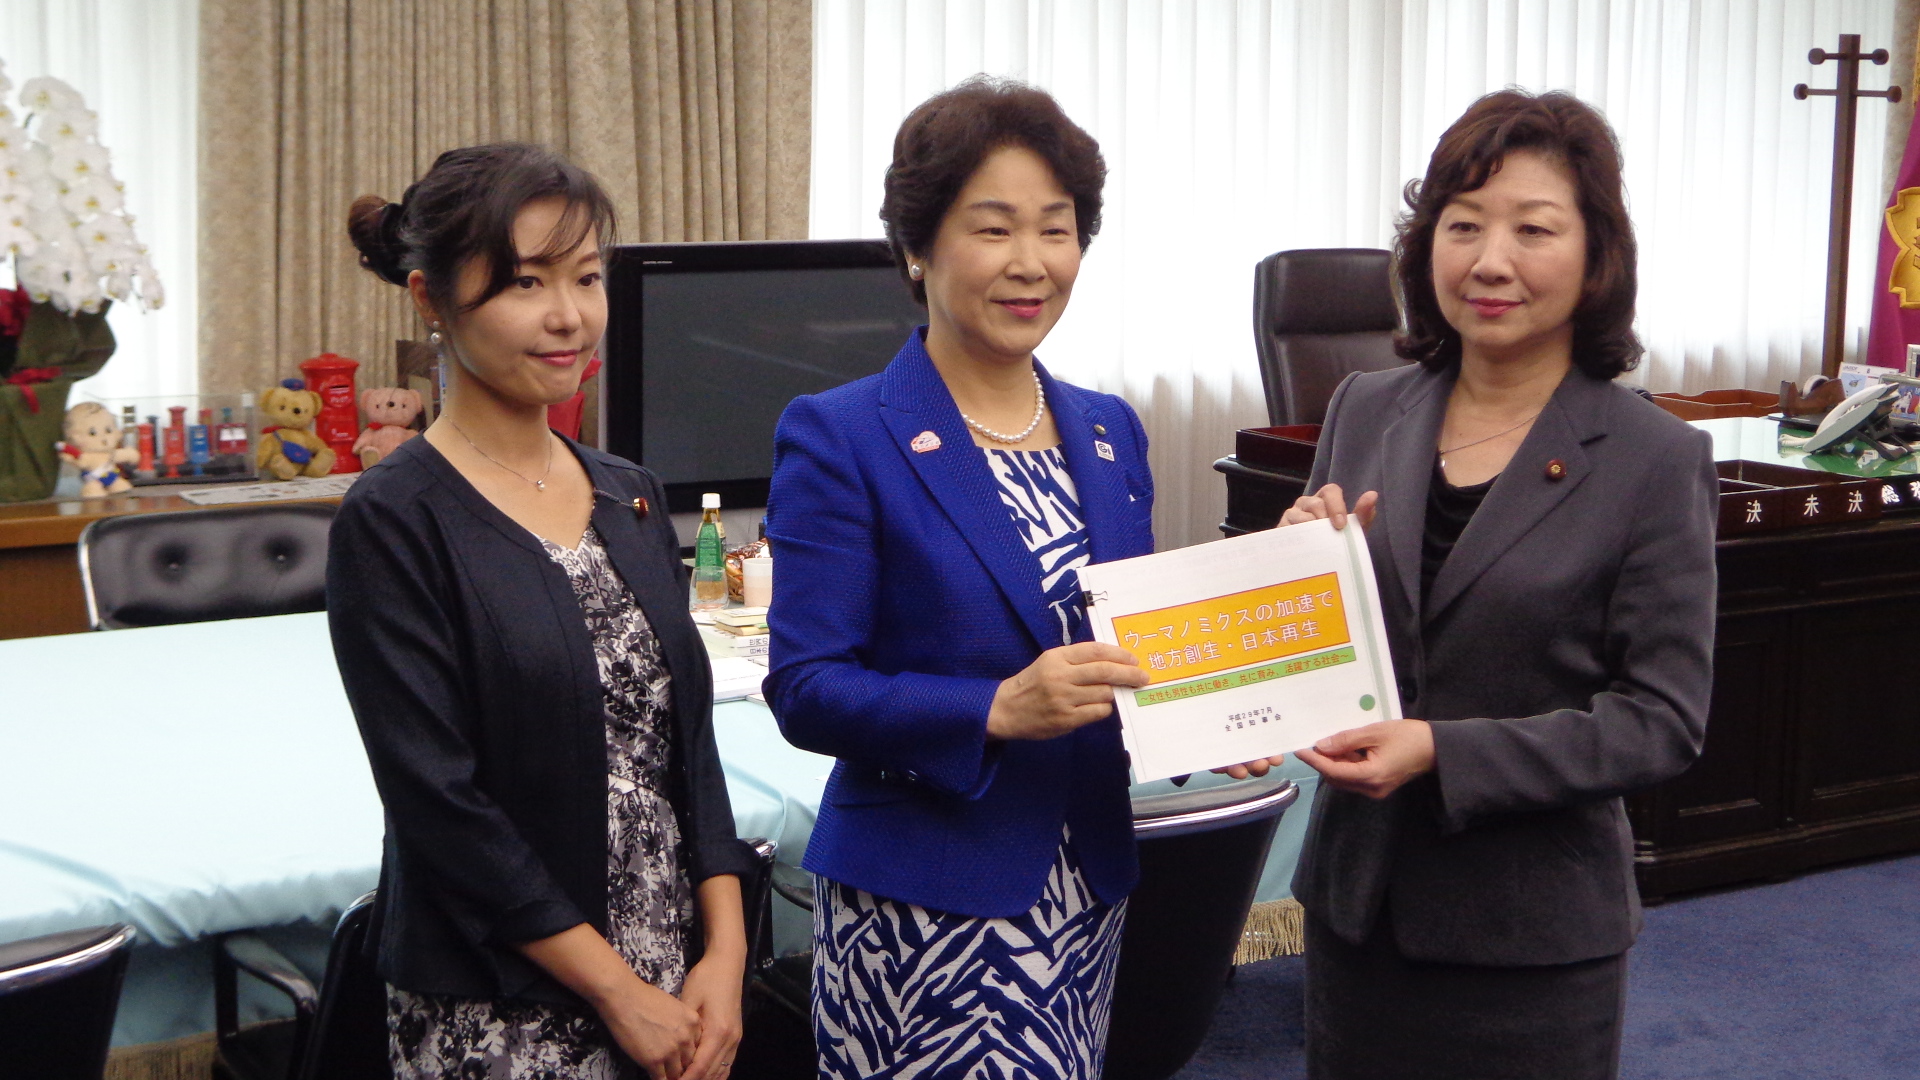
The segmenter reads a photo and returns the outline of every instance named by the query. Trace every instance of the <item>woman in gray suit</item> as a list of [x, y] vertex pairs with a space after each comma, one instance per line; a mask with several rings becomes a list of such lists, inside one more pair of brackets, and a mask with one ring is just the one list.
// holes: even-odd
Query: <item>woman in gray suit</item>
[[1308, 1073], [1315, 1078], [1609, 1078], [1617, 1073], [1626, 955], [1641, 922], [1622, 795], [1682, 773], [1701, 750], [1710, 691], [1716, 584], [1713, 542], [1716, 483], [1709, 438], [1612, 381], [1642, 353], [1631, 327], [1636, 289], [1635, 249], [1613, 133], [1597, 112], [1570, 96], [1505, 91], [1482, 98], [1442, 136], [1423, 181], [1410, 186], [1395, 253], [1405, 327], [1395, 346], [1417, 365], [1349, 377], [1332, 397], [1308, 491], [1282, 521], [1358, 519], [1369, 539], [1406, 718], [1331, 736], [1300, 756], [1324, 776], [1294, 888], [1306, 909]]

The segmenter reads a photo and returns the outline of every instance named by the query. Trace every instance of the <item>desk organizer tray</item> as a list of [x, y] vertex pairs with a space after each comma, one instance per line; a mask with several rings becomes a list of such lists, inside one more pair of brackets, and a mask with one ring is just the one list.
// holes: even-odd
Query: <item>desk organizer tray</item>
[[1685, 395], [1666, 393], [1652, 395], [1654, 402], [1680, 419], [1691, 421], [1727, 417], [1764, 417], [1780, 408], [1779, 394], [1742, 389], [1724, 390], [1711, 390], [1695, 395]]
[[1306, 475], [1310, 472], [1316, 452], [1321, 428], [1320, 424], [1307, 424], [1241, 429], [1236, 433], [1235, 455], [1240, 464]]
[[1878, 519], [1883, 513], [1881, 481], [1759, 462], [1736, 460], [1715, 463], [1721, 484], [1717, 534], [1724, 537], [1789, 528]]

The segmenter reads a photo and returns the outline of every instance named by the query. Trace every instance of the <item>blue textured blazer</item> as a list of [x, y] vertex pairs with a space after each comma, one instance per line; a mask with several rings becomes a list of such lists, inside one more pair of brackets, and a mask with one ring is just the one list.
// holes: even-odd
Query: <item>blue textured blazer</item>
[[[1013, 917], [1037, 903], [1066, 826], [1087, 881], [1101, 899], [1114, 903], [1129, 893], [1138, 875], [1128, 795], [1128, 764], [1114, 717], [1049, 741], [989, 741], [985, 722], [998, 684], [1062, 641], [1059, 618], [1043, 602], [1041, 567], [1017, 530], [988, 465], [922, 344], [922, 327], [882, 373], [789, 404], [779, 424], [767, 527], [778, 569], [766, 697], [786, 736], [797, 747], [836, 757], [803, 866], [812, 872], [890, 899], [977, 917]], [[1140, 420], [1122, 399], [1059, 383], [1036, 363], [1078, 493], [1095, 563], [1150, 553], [1153, 492]]]

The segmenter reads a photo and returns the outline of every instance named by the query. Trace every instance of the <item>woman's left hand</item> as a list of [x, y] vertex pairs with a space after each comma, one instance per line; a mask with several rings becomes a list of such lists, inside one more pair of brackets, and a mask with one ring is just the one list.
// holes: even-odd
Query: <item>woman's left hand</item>
[[724, 1080], [728, 1077], [743, 1030], [741, 1001], [744, 978], [744, 958], [709, 953], [686, 974], [680, 996], [683, 1003], [696, 1011], [701, 1019], [701, 1037], [693, 1059], [682, 1075], [682, 1080]]
[[1336, 789], [1382, 800], [1411, 780], [1434, 769], [1435, 751], [1430, 725], [1424, 720], [1403, 719], [1379, 722], [1335, 734], [1295, 755], [1321, 774], [1323, 781]]

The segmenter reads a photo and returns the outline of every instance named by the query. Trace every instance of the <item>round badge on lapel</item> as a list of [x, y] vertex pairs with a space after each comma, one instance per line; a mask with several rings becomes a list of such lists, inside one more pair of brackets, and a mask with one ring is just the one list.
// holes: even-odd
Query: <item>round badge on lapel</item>
[[650, 510], [650, 505], [648, 500], [644, 497], [637, 497], [632, 500], [631, 505], [638, 519], [643, 520], [646, 518]]
[[1545, 475], [1549, 480], [1558, 481], [1566, 478], [1567, 472], [1565, 464], [1559, 459], [1553, 459], [1546, 465]]

